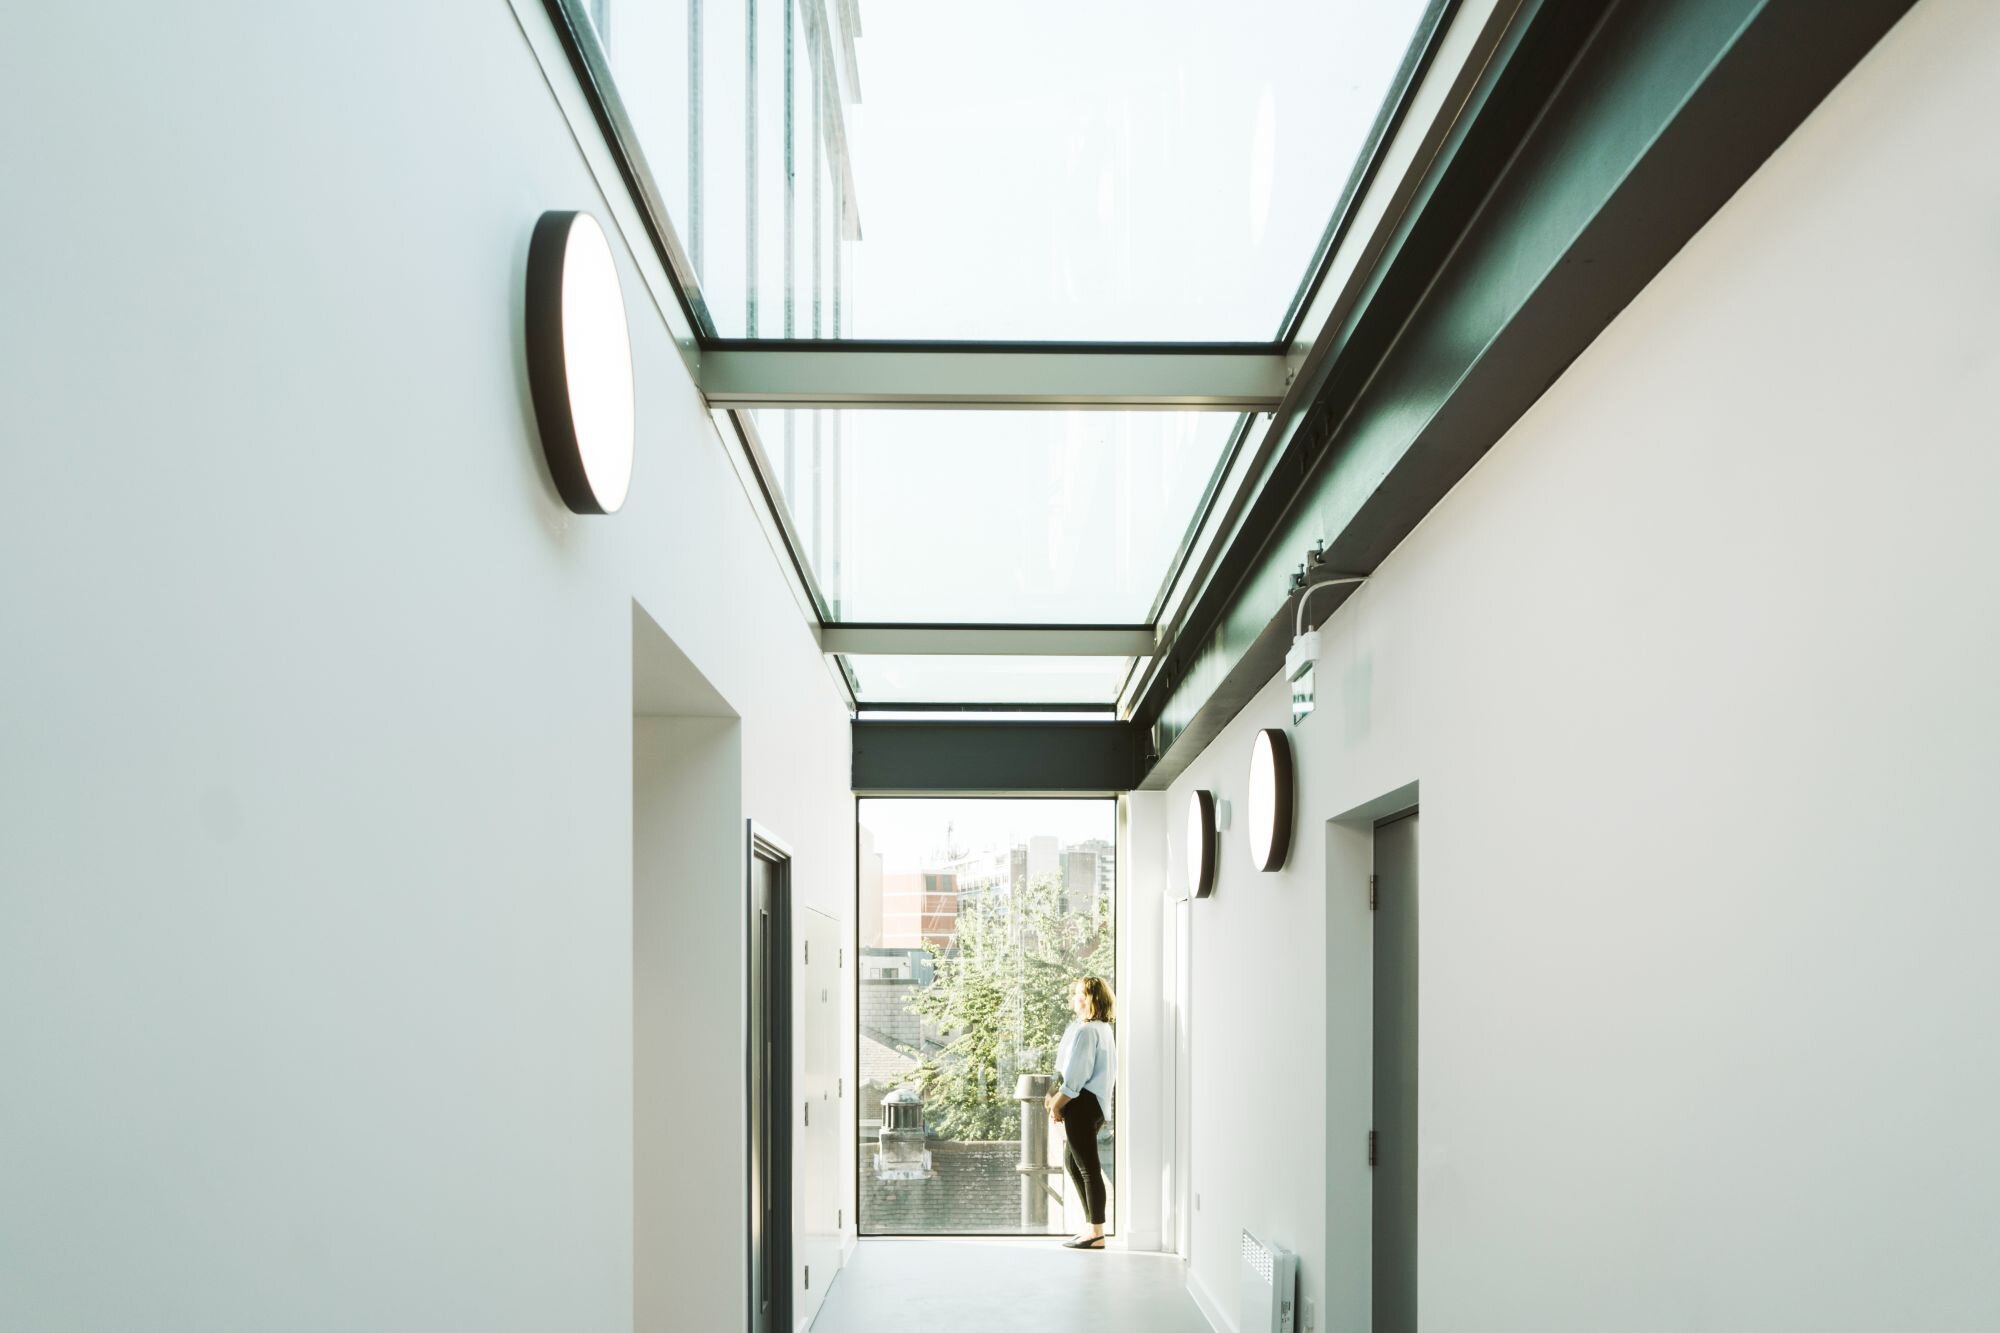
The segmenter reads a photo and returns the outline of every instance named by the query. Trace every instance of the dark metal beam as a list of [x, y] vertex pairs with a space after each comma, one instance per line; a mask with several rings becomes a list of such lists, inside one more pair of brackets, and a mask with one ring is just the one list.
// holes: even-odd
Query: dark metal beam
[[[1321, 541], [1326, 569], [1372, 570], [1792, 132], [1915, 0], [1621, 0], [1543, 0], [1528, 5], [1384, 262], [1380, 279], [1343, 328], [1314, 407], [1270, 464], [1134, 714], [1160, 756], [1142, 779], [1148, 789], [1167, 785], [1283, 665], [1295, 571]], [[1334, 612], [1344, 593], [1313, 603], [1314, 622]]]
[[1143, 733], [1129, 722], [1039, 722], [863, 721], [852, 722], [852, 785], [855, 792], [877, 794], [1003, 793], [1120, 794], [1133, 788], [1139, 776]]
[[971, 344], [899, 344], [859, 342], [755, 342], [712, 340], [704, 345], [700, 369], [702, 394], [710, 405], [737, 408], [1074, 408], [1256, 411], [1276, 408], [1289, 386], [1290, 372], [1282, 346], [1203, 346], [1164, 344], [1126, 348], [1103, 345]]
[[1158, 642], [1153, 625], [906, 624], [885, 624], [842, 622], [823, 625], [816, 631], [822, 651], [850, 656], [884, 655], [1055, 656], [1122, 657], [1151, 655]]

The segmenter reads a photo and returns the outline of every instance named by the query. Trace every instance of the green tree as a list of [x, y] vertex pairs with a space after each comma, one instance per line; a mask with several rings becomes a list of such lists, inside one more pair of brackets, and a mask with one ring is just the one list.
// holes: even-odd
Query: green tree
[[1111, 976], [1113, 952], [1110, 904], [1094, 892], [1086, 910], [1067, 911], [1058, 880], [1042, 877], [1011, 891], [1005, 885], [960, 895], [954, 946], [948, 950], [930, 949], [936, 961], [933, 982], [910, 1000], [910, 1009], [938, 1027], [946, 1045], [920, 1065], [914, 1077], [930, 1127], [946, 1138], [961, 1140], [1009, 1139], [1018, 1134], [1018, 1103], [1012, 1098], [1018, 1073], [1052, 1071], [1061, 1034], [1073, 1016], [1067, 1005], [1073, 982], [1082, 975]]

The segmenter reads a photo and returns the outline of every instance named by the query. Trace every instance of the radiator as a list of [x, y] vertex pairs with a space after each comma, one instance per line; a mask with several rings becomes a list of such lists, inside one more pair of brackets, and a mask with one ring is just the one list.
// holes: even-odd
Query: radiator
[[1239, 1333], [1294, 1333], [1297, 1277], [1297, 1256], [1286, 1249], [1266, 1246], [1246, 1230], [1242, 1234], [1240, 1272]]

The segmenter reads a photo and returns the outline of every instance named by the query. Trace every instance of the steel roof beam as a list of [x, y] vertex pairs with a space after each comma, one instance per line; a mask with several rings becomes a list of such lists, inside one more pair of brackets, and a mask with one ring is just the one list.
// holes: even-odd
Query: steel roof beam
[[1139, 775], [1145, 736], [1128, 722], [914, 722], [857, 720], [851, 724], [851, 785], [855, 792], [879, 795], [932, 795], [944, 793], [1071, 795], [1113, 794], [1132, 790]]
[[822, 651], [850, 656], [918, 656], [941, 655], [1002, 656], [1073, 656], [1106, 657], [1146, 656], [1155, 651], [1156, 633], [1153, 626], [1082, 626], [837, 624], [820, 627], [818, 634]]
[[1258, 344], [1190, 345], [818, 343], [726, 341], [705, 343], [699, 371], [701, 391], [711, 406], [733, 408], [1032, 408], [1258, 411], [1275, 409], [1288, 388], [1292, 367], [1283, 348]]

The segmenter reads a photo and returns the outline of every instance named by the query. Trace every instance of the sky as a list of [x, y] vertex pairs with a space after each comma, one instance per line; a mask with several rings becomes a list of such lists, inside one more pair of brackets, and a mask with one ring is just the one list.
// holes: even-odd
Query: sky
[[[1378, 0], [860, 0], [859, 98], [842, 104], [861, 238], [843, 253], [848, 282], [841, 337], [1061, 341], [1266, 341], [1277, 338], [1429, 0]], [[830, 233], [832, 175], [814, 177], [811, 66], [792, 52], [792, 175], [787, 176], [785, 6], [741, 0], [705, 0], [699, 62], [689, 61], [689, 0], [612, 0], [605, 32], [619, 93], [722, 335], [748, 334], [751, 256], [756, 255], [759, 336], [833, 336], [831, 301], [815, 317], [809, 292], [784, 326], [785, 197], [793, 198], [793, 277], [809, 284], [815, 237]], [[700, 228], [695, 227], [689, 109], [692, 64], [701, 71]]]
[[855, 249], [855, 333], [861, 337], [1062, 340], [1267, 340], [1277, 336], [1425, 7], [1424, 0], [1014, 0], [1001, 5], [933, 0], [861, 0], [860, 103], [847, 111], [863, 233]]
[[953, 824], [955, 841], [969, 851], [997, 849], [1024, 843], [1030, 835], [1055, 836], [1061, 844], [1094, 839], [1116, 841], [1115, 802], [1108, 799], [864, 798], [859, 801], [858, 823], [876, 836], [876, 850], [884, 856], [888, 870], [916, 869], [932, 851], [944, 845], [947, 821]]
[[[841, 412], [839, 567], [828, 557], [834, 543], [831, 413], [759, 411], [758, 430], [823, 593], [838, 602], [843, 619], [872, 622], [1144, 623], [1236, 422], [1235, 413], [1168, 412], [879, 410]], [[814, 447], [813, 416], [821, 418], [820, 445]]]

